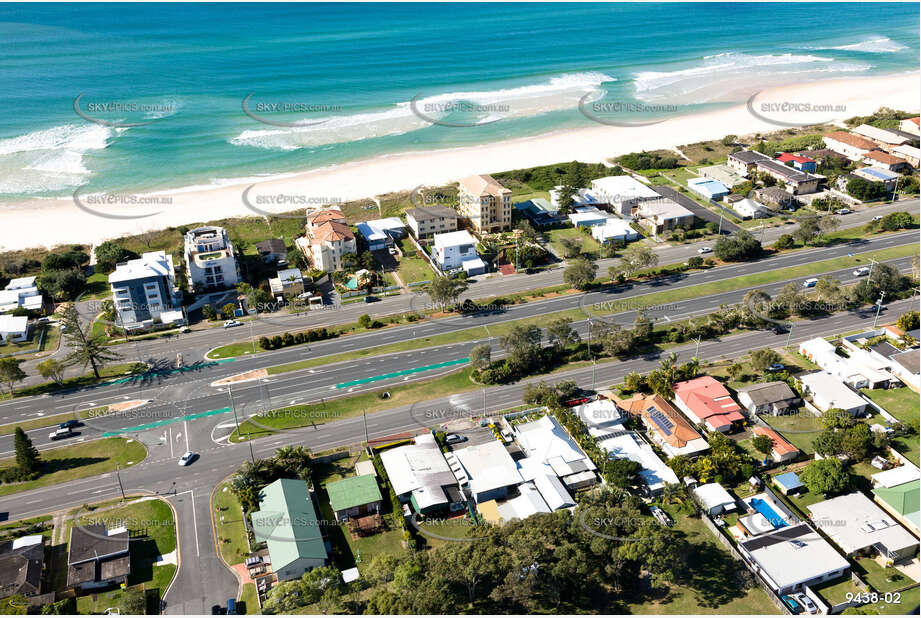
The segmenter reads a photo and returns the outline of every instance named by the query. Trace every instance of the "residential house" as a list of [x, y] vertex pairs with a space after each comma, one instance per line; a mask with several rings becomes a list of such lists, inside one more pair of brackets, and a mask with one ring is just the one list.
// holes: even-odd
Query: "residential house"
[[507, 230], [511, 227], [511, 191], [503, 186], [490, 175], [476, 175], [460, 179], [459, 184], [459, 211], [461, 215], [469, 219], [474, 229], [480, 232], [491, 232]]
[[0, 315], [0, 342], [5, 344], [23, 342], [28, 340], [29, 328], [28, 318], [24, 316]]
[[304, 285], [303, 276], [300, 269], [293, 268], [277, 271], [275, 278], [269, 278], [269, 283], [271, 291], [274, 296], [296, 296], [304, 292]]
[[754, 436], [766, 436], [772, 440], [772, 449], [770, 455], [774, 462], [779, 463], [798, 458], [799, 453], [799, 449], [786, 440], [775, 431], [769, 428], [761, 426], [757, 426], [752, 429]]
[[658, 234], [664, 231], [682, 227], [693, 227], [695, 214], [671, 199], [660, 197], [657, 199], [644, 201], [639, 204], [635, 213], [636, 217], [644, 224]]
[[[441, 270], [445, 272], [460, 268], [468, 269], [468, 274], [479, 274], [485, 271], [485, 265], [476, 252], [476, 241], [468, 231], [463, 230], [435, 235], [433, 243], [433, 258]], [[468, 262], [473, 273], [467, 267]]]
[[519, 424], [514, 426], [514, 437], [524, 453], [526, 458], [519, 459], [517, 463], [523, 478], [532, 477], [537, 473], [528, 473], [527, 470], [540, 470], [547, 474], [556, 475], [567, 489], [574, 490], [597, 483], [596, 466], [577, 444], [563, 427], [552, 416], [543, 416], [537, 420]]
[[752, 193], [753, 198], [758, 202], [773, 210], [780, 210], [792, 206], [795, 198], [793, 194], [780, 187], [774, 186], [755, 189]]
[[711, 431], [719, 431], [723, 433], [731, 431], [734, 424], [742, 423], [745, 419], [741, 412], [741, 407], [734, 401], [726, 388], [712, 376], [702, 376], [691, 380], [676, 383], [673, 387], [675, 394], [675, 404], [693, 423], [704, 426]]
[[848, 573], [851, 564], [805, 522], [783, 527], [740, 541], [736, 547], [747, 564], [766, 581], [777, 594], [786, 594], [810, 586], [837, 579]]
[[917, 536], [921, 527], [921, 482], [917, 468], [905, 462], [903, 465], [877, 474], [872, 476], [874, 501], [900, 523]]
[[904, 159], [917, 170], [921, 165], [921, 149], [911, 146], [904, 145], [893, 148], [892, 152], [893, 154]]
[[887, 388], [896, 382], [896, 378], [889, 370], [892, 364], [890, 360], [872, 352], [855, 346], [849, 348], [847, 357], [837, 354], [835, 346], [820, 337], [800, 343], [800, 353], [829, 373], [856, 389], [865, 388]]
[[617, 431], [604, 435], [596, 436], [598, 444], [608, 455], [609, 459], [627, 459], [640, 464], [641, 468], [639, 474], [648, 490], [649, 494], [653, 496], [661, 494], [667, 484], [676, 484], [680, 481], [673, 470], [660, 458], [649, 444], [639, 435], [633, 432], [625, 431]]
[[780, 162], [769, 159], [756, 162], [755, 166], [758, 171], [766, 174], [773, 178], [784, 187], [789, 192], [793, 195], [797, 195], [813, 193], [817, 191], [822, 178], [805, 172], [799, 171]]
[[304, 573], [327, 564], [328, 552], [310, 490], [304, 480], [281, 478], [267, 485], [260, 493], [259, 510], [250, 515], [256, 540], [266, 542], [273, 572], [279, 581], [299, 579]]
[[575, 211], [569, 214], [568, 218], [574, 227], [592, 227], [605, 225], [609, 219], [613, 218], [613, 216], [595, 207], [578, 207]]
[[892, 362], [890, 370], [894, 376], [907, 386], [916, 392], [921, 391], [921, 350], [913, 349], [891, 355], [890, 359]]
[[349, 228], [342, 212], [334, 209], [314, 211], [308, 215], [305, 230], [306, 234], [296, 240], [296, 244], [311, 261], [314, 267], [323, 271], [338, 271], [343, 269], [343, 255], [357, 253], [357, 243], [353, 233]]
[[185, 232], [184, 241], [184, 255], [190, 286], [194, 289], [232, 288], [240, 281], [234, 249], [225, 229], [217, 226], [205, 226]]
[[264, 263], [271, 263], [280, 261], [286, 259], [287, 253], [286, 245], [282, 239], [278, 238], [272, 238], [256, 243], [255, 247], [257, 251]]
[[695, 178], [687, 180], [687, 185], [690, 190], [709, 200], [720, 200], [731, 192], [729, 188], [718, 181], [708, 178]]
[[524, 202], [515, 203], [514, 206], [517, 210], [531, 221], [531, 223], [540, 228], [562, 223], [567, 219], [559, 213], [559, 206], [553, 201], [554, 193], [551, 189], [551, 201], [541, 198], [533, 198]]
[[910, 144], [917, 138], [912, 135], [901, 135], [899, 131], [884, 129], [870, 125], [863, 124], [851, 130], [853, 133], [869, 139], [873, 141], [883, 149], [888, 151], [897, 146]]
[[887, 190], [891, 191], [895, 189], [900, 177], [897, 173], [875, 167], [866, 167], [857, 169], [852, 172], [853, 175], [868, 181], [883, 184]]
[[140, 258], [117, 264], [115, 270], [108, 277], [119, 325], [128, 330], [152, 326], [155, 320], [165, 324], [185, 321], [181, 311], [181, 293], [176, 285], [175, 274], [172, 256], [162, 251], [144, 253]]
[[772, 483], [785, 495], [789, 495], [803, 490], [805, 486], [800, 480], [796, 472], [791, 472], [780, 474], [772, 477]]
[[867, 154], [861, 161], [870, 166], [897, 173], [911, 172], [912, 166], [908, 161], [902, 158], [879, 150], [875, 150]]
[[497, 505], [497, 511], [501, 524], [516, 519], [525, 519], [529, 516], [540, 513], [549, 513], [553, 511], [546, 503], [535, 483], [529, 482], [518, 485], [517, 496]]
[[18, 308], [21, 308], [32, 311], [40, 311], [43, 306], [43, 300], [42, 295], [37, 286], [35, 276], [27, 276], [29, 277], [13, 278], [0, 293], [0, 314], [12, 311]]
[[0, 543], [0, 598], [7, 598], [14, 595], [20, 595], [26, 597], [33, 597], [41, 594], [41, 584], [44, 561], [44, 537], [40, 535], [31, 535]]
[[488, 442], [453, 451], [454, 456], [462, 468], [462, 485], [468, 487], [472, 498], [477, 503], [507, 498], [511, 489], [524, 482], [515, 462], [504, 445], [496, 439]]
[[445, 233], [457, 231], [457, 224], [458, 212], [452, 208], [445, 206], [437, 205], [428, 207], [406, 209], [405, 214], [407, 223], [414, 236], [418, 239], [426, 238], [438, 233]]
[[716, 516], [725, 513], [737, 510], [737, 506], [736, 499], [724, 488], [718, 483], [709, 483], [698, 486], [691, 491], [693, 496], [701, 506], [703, 511], [710, 516]]
[[905, 119], [900, 121], [899, 128], [901, 131], [912, 134], [916, 136], [921, 135], [921, 129], [919, 129], [919, 117], [915, 117], [913, 118]]
[[763, 205], [749, 198], [743, 198], [732, 203], [729, 207], [744, 218], [748, 219], [769, 216]]
[[808, 173], [815, 173], [817, 168], [817, 161], [810, 157], [800, 154], [795, 154], [785, 152], [778, 156], [776, 160], [785, 165], [789, 165], [798, 171]]
[[716, 181], [730, 188], [742, 183], [746, 180], [736, 169], [724, 164], [708, 166], [699, 168], [698, 173], [702, 176]]
[[[575, 189], [571, 196], [571, 208], [587, 206], [594, 206], [606, 203], [596, 198], [593, 189], [589, 188], [573, 188]], [[561, 209], [562, 185], [558, 185], [548, 191], [550, 198], [548, 206], [552, 212], [556, 212]], [[543, 202], [547, 202], [542, 198], [535, 198]]]
[[775, 416], [793, 412], [802, 405], [802, 401], [784, 381], [774, 381], [765, 383], [759, 383], [737, 389], [737, 397], [740, 404], [753, 415], [758, 414], [765, 414]]
[[602, 397], [571, 408], [573, 412], [577, 415], [590, 431], [597, 429], [607, 433], [620, 429], [620, 425], [628, 419], [628, 411], [619, 405], [617, 401]]
[[105, 523], [96, 523], [81, 525], [73, 525], [70, 530], [67, 563], [67, 588], [89, 590], [124, 583], [131, 572], [131, 558], [129, 548], [130, 541], [128, 529], [121, 527], [108, 529]]
[[458, 489], [459, 483], [432, 434], [423, 434], [416, 437], [414, 444], [397, 447], [383, 451], [380, 456], [390, 482], [400, 502], [411, 505], [420, 515], [442, 510], [463, 510], [465, 504], [448, 493], [449, 488]]
[[406, 236], [406, 225], [397, 217], [379, 219], [361, 222], [356, 225], [358, 232], [366, 242], [370, 251], [385, 250], [393, 244], [394, 239], [398, 239]]
[[838, 378], [825, 371], [820, 371], [810, 374], [802, 375], [798, 378], [801, 384], [804, 394], [810, 396], [812, 403], [821, 413], [833, 408], [841, 409], [852, 416], [862, 415], [868, 405], [866, 400], [852, 390]]
[[632, 214], [639, 204], [647, 200], [656, 200], [662, 197], [647, 184], [641, 182], [629, 175], [624, 175], [603, 177], [592, 181], [591, 186], [592, 194], [597, 202], [609, 204], [612, 208], [614, 213], [621, 217], [628, 220], [632, 218]]
[[626, 242], [638, 239], [640, 235], [637, 231], [633, 229], [629, 222], [611, 217], [607, 219], [603, 224], [592, 227], [591, 231], [593, 238], [602, 244], [613, 241], [622, 241]]
[[748, 177], [749, 173], [754, 170], [757, 162], [771, 159], [768, 155], [755, 151], [740, 151], [728, 154], [727, 163], [729, 167], [743, 176]]
[[631, 399], [616, 399], [617, 406], [633, 416], [638, 417], [643, 421], [651, 438], [667, 456], [695, 456], [709, 450], [709, 444], [666, 400], [657, 395], [645, 395], [637, 393]]
[[342, 479], [326, 485], [326, 489], [335, 518], [339, 521], [346, 521], [350, 518], [365, 516], [371, 514], [380, 513], [383, 499], [375, 475], [360, 475]]
[[918, 552], [918, 540], [902, 527], [862, 492], [857, 491], [807, 506], [813, 521], [826, 535], [848, 555], [871, 553], [878, 553], [891, 564], [910, 558]]
[[878, 145], [873, 141], [864, 137], [843, 131], [836, 131], [824, 136], [823, 140], [828, 149], [843, 155], [852, 161], [861, 161], [870, 151], [878, 149]]

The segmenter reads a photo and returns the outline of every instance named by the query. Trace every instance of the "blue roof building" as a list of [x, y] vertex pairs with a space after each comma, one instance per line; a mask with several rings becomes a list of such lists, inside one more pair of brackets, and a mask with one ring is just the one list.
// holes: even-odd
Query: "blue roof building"
[[694, 178], [687, 181], [688, 187], [693, 191], [708, 199], [718, 200], [730, 193], [730, 189], [718, 181], [707, 178]]
[[803, 485], [795, 472], [788, 472], [783, 474], [773, 477], [773, 482], [780, 490], [785, 495], [803, 488]]

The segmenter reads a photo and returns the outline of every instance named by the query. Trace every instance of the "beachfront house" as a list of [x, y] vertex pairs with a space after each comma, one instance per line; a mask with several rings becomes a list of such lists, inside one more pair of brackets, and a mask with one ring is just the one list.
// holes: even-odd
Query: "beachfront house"
[[921, 149], [913, 146], [904, 145], [896, 147], [892, 151], [892, 153], [904, 159], [912, 166], [916, 169], [921, 165]]
[[284, 240], [280, 238], [272, 238], [258, 242], [255, 246], [256, 250], [263, 262], [267, 264], [280, 261], [285, 260], [287, 255], [287, 250]]
[[799, 171], [780, 162], [770, 159], [758, 161], [755, 166], [758, 171], [768, 175], [773, 178], [782, 186], [793, 195], [798, 195], [812, 193], [817, 191], [822, 178], [808, 173]]
[[324, 566], [328, 560], [327, 548], [311, 493], [306, 482], [300, 479], [281, 478], [261, 489], [259, 503], [260, 510], [250, 515], [256, 540], [266, 542], [273, 572], [279, 582], [297, 579], [314, 568]]
[[862, 162], [870, 166], [897, 173], [911, 172], [912, 165], [903, 158], [878, 150], [869, 152], [863, 159]]
[[151, 327], [156, 320], [166, 324], [185, 323], [181, 308], [182, 295], [176, 284], [172, 256], [162, 251], [144, 253], [140, 258], [117, 264], [115, 270], [108, 277], [117, 316], [118, 325], [128, 330]]
[[778, 156], [776, 160], [785, 165], [789, 166], [798, 171], [808, 173], [815, 173], [817, 168], [817, 161], [810, 157], [804, 155], [785, 152]]
[[919, 117], [912, 118], [901, 120], [899, 126], [899, 130], [917, 136], [921, 135], [921, 128], [919, 128]]
[[853, 161], [860, 161], [870, 152], [878, 148], [877, 144], [873, 141], [864, 137], [843, 131], [835, 131], [823, 137], [823, 141], [829, 149], [842, 155]]
[[405, 211], [407, 223], [415, 238], [419, 239], [426, 238], [438, 233], [446, 233], [456, 231], [458, 214], [456, 210], [447, 206], [437, 205], [421, 208], [412, 208]]
[[851, 130], [852, 132], [875, 142], [878, 146], [884, 150], [889, 151], [893, 148], [902, 145], [910, 145], [917, 142], [917, 137], [911, 134], [904, 134], [900, 131], [896, 129], [885, 129], [866, 124], [863, 124]]
[[32, 311], [40, 311], [43, 306], [43, 300], [42, 295], [37, 286], [35, 276], [27, 276], [29, 277], [13, 278], [0, 293], [0, 314], [9, 312], [14, 310], [20, 308]]
[[715, 165], [702, 167], [697, 170], [700, 176], [714, 180], [730, 188], [744, 182], [745, 178], [735, 169], [726, 164]]
[[719, 200], [730, 193], [730, 189], [723, 184], [715, 180], [708, 178], [693, 178], [688, 180], [687, 184], [690, 190], [694, 192], [708, 200]]
[[689, 228], [694, 225], [694, 213], [683, 206], [672, 200], [661, 196], [656, 199], [644, 201], [639, 204], [635, 213], [642, 224], [657, 234], [680, 227]]
[[184, 255], [190, 286], [196, 290], [220, 289], [234, 287], [240, 280], [237, 262], [232, 244], [225, 229], [217, 226], [203, 226], [186, 232], [184, 239]]
[[343, 270], [342, 259], [345, 254], [357, 254], [357, 245], [355, 236], [346, 223], [345, 217], [341, 211], [333, 209], [328, 209], [314, 212], [308, 215], [305, 227], [305, 236], [298, 238], [295, 243], [311, 262], [314, 268], [324, 271], [334, 271]]
[[370, 251], [387, 250], [388, 247], [393, 245], [393, 240], [405, 237], [406, 233], [406, 226], [401, 219], [394, 217], [380, 219], [361, 222], [356, 225], [359, 235], [365, 240]]
[[661, 198], [661, 196], [649, 186], [637, 180], [628, 174], [616, 176], [610, 176], [596, 179], [591, 182], [591, 194], [598, 203], [607, 204], [611, 206], [614, 213], [627, 220], [632, 219], [632, 214], [635, 208], [642, 202]]
[[444, 272], [462, 268], [470, 275], [480, 274], [485, 271], [485, 265], [476, 252], [476, 241], [468, 231], [462, 230], [453, 232], [435, 235], [433, 243], [433, 256], [440, 269]]
[[459, 181], [459, 213], [468, 219], [475, 230], [479, 232], [493, 232], [506, 230], [511, 227], [511, 191], [503, 186], [490, 175], [475, 175], [464, 178]]
[[738, 151], [740, 152], [730, 153], [727, 158], [727, 165], [732, 169], [744, 177], [748, 177], [750, 172], [754, 170], [757, 162], [765, 160], [770, 160], [770, 157], [762, 153], [755, 151]]

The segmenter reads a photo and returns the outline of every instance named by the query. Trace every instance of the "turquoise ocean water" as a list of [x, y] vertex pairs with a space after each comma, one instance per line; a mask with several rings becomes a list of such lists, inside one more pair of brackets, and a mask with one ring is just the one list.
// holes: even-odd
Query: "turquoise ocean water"
[[762, 87], [819, 79], [899, 73], [919, 68], [919, 16], [917, 4], [790, 4], [98, 4], [0, 5], [0, 200], [67, 195], [75, 189], [121, 191], [199, 186], [309, 169], [382, 154], [466, 145], [593, 125], [578, 109], [580, 99], [633, 105], [610, 116], [632, 122], [739, 102]]

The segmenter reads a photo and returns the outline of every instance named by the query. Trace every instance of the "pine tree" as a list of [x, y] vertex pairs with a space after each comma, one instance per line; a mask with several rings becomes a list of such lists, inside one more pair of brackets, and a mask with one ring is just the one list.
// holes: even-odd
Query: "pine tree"
[[41, 463], [39, 452], [33, 445], [31, 440], [26, 434], [21, 427], [16, 426], [15, 431], [14, 442], [16, 463], [20, 471], [25, 475], [30, 475], [39, 471]]

